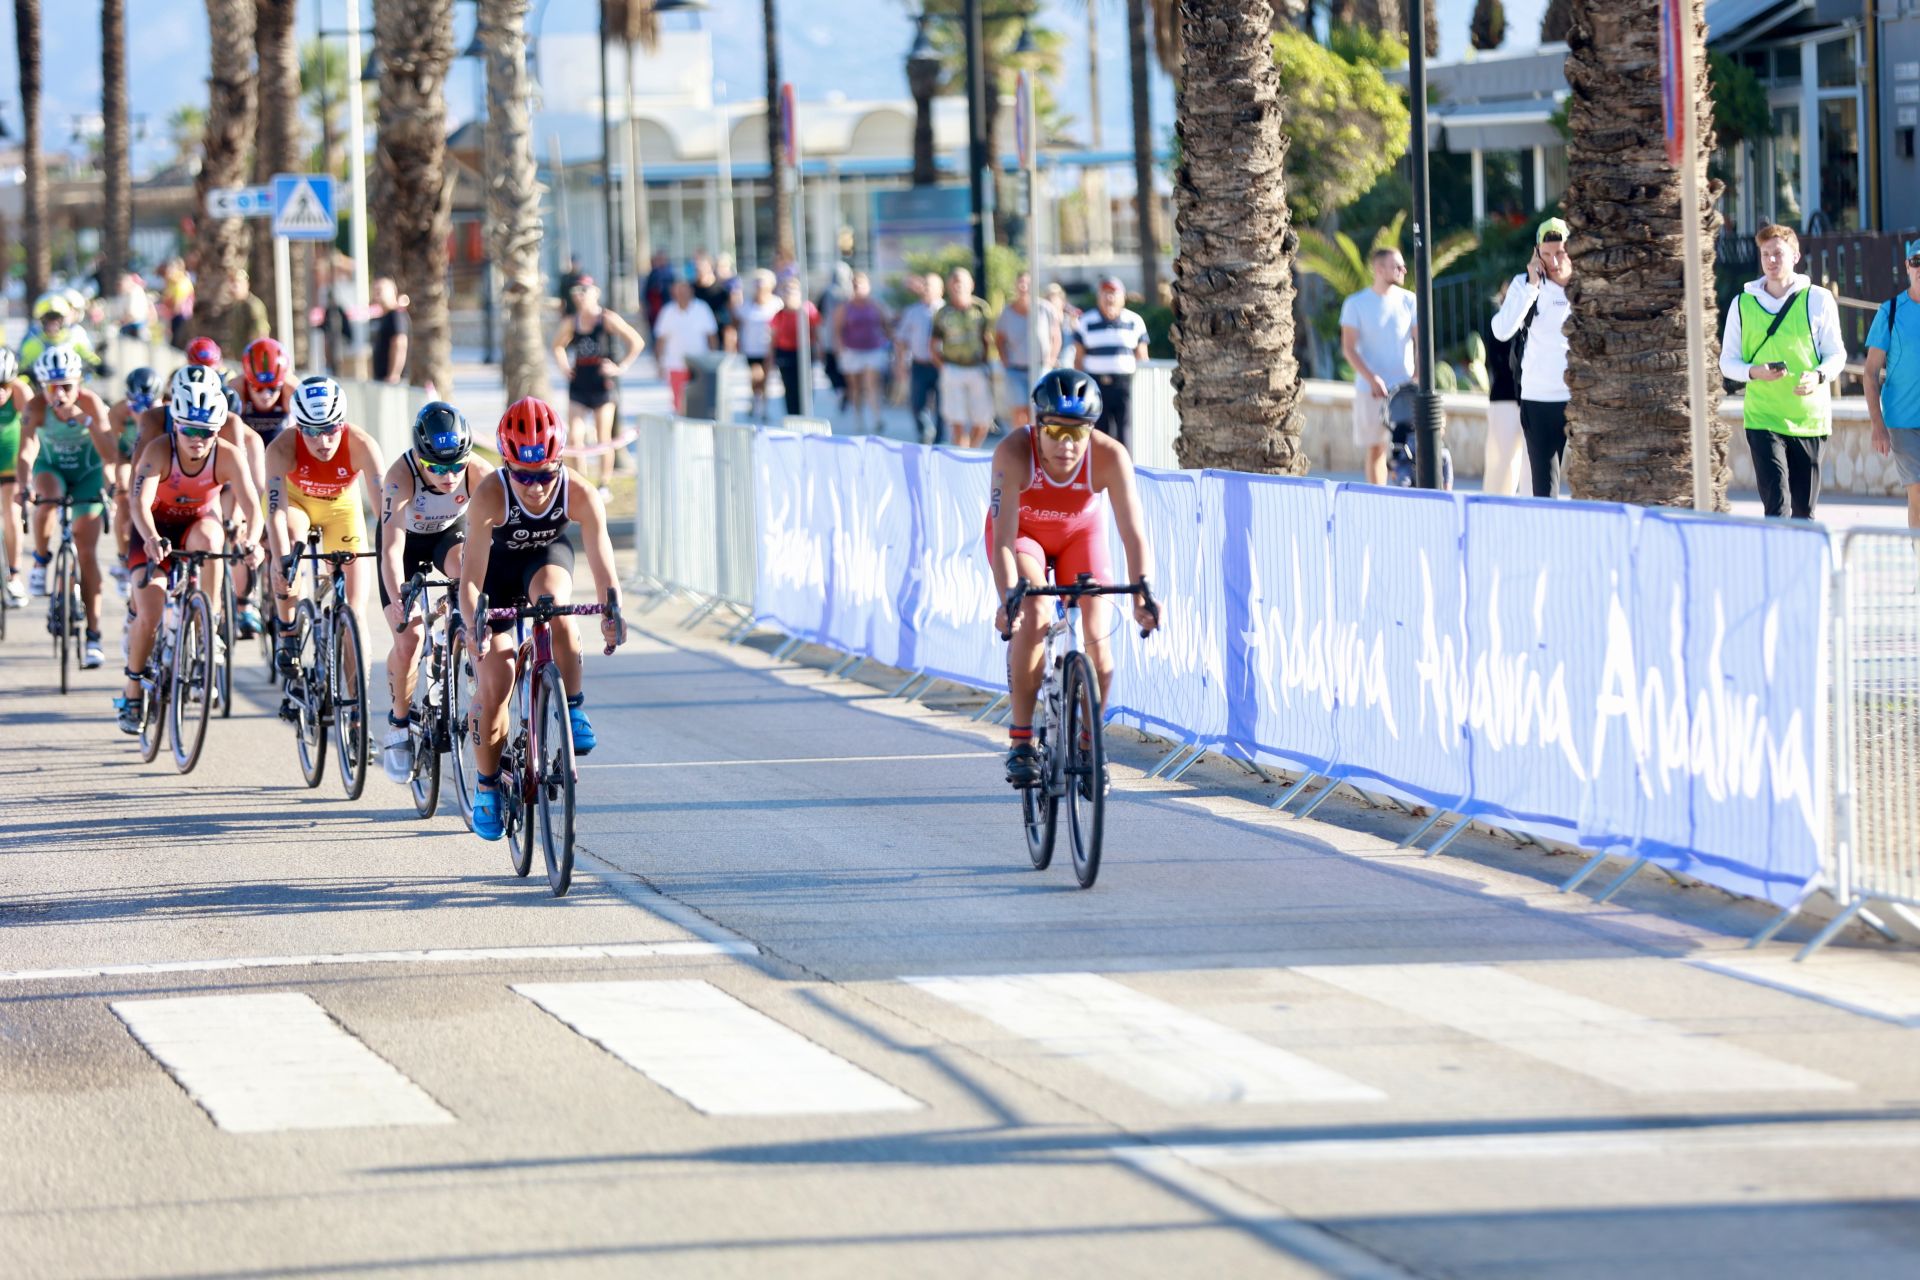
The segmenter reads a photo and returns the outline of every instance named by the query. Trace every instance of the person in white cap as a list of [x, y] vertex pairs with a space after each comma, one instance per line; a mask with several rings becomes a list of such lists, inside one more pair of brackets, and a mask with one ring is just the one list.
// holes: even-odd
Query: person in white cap
[[1571, 310], [1566, 288], [1573, 276], [1573, 265], [1565, 247], [1570, 228], [1562, 218], [1547, 218], [1536, 231], [1536, 247], [1524, 274], [1512, 278], [1504, 301], [1490, 324], [1495, 338], [1511, 343], [1511, 359], [1519, 390], [1521, 424], [1526, 443], [1534, 497], [1555, 498], [1559, 494], [1566, 444], [1566, 415], [1570, 392], [1566, 381], [1568, 345], [1563, 328]]
[[1145, 323], [1137, 313], [1125, 307], [1125, 286], [1118, 276], [1108, 275], [1099, 282], [1097, 309], [1081, 313], [1072, 330], [1076, 367], [1091, 375], [1100, 388], [1103, 408], [1095, 428], [1118, 441], [1131, 455], [1130, 420], [1130, 386], [1139, 361], [1148, 357], [1148, 337]]

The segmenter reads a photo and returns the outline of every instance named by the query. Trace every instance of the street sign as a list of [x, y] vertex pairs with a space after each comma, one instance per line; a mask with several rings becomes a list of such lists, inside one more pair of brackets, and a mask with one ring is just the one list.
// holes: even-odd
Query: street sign
[[209, 188], [206, 197], [206, 209], [208, 216], [216, 218], [264, 218], [272, 215], [274, 206], [271, 188], [266, 186]]
[[334, 181], [330, 175], [304, 174], [275, 174], [272, 183], [273, 235], [292, 240], [329, 241], [337, 235]]

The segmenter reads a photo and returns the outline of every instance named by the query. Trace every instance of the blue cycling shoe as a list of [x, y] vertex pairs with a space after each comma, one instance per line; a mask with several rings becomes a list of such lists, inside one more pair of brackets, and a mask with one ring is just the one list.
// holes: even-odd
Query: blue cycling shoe
[[497, 789], [489, 786], [480, 786], [475, 788], [471, 824], [473, 832], [484, 840], [497, 841], [504, 837], [504, 827], [501, 809], [501, 799]]
[[591, 752], [596, 744], [596, 736], [590, 721], [582, 707], [583, 695], [576, 695], [568, 700], [569, 715], [574, 749], [576, 756], [583, 756]]

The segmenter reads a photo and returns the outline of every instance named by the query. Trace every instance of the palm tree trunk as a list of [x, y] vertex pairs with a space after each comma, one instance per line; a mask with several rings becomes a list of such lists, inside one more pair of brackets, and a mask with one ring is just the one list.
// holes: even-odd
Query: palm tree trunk
[[[297, 0], [257, 0], [255, 47], [259, 73], [259, 104], [255, 169], [258, 181], [270, 181], [274, 174], [304, 171], [299, 111], [300, 95], [299, 61], [295, 27]], [[294, 333], [277, 335], [299, 366], [307, 366], [306, 273], [290, 265], [291, 311], [294, 318]], [[253, 277], [255, 293], [272, 304], [278, 285], [274, 272], [271, 236], [264, 231], [255, 236]]]
[[[1569, 33], [1569, 183], [1563, 200], [1572, 231], [1568, 246], [1575, 268], [1569, 321], [1568, 485], [1577, 498], [1689, 507], [1692, 501], [1688, 368], [1691, 360], [1718, 361], [1717, 327], [1709, 322], [1707, 350], [1688, 350], [1684, 314], [1682, 217], [1699, 219], [1704, 307], [1714, 314], [1713, 265], [1719, 184], [1705, 177], [1714, 131], [1704, 56], [1704, 0], [1689, 0], [1686, 13], [1703, 35], [1696, 47], [1694, 115], [1699, 142], [1694, 152], [1704, 204], [1689, 212], [1681, 207], [1681, 173], [1666, 160], [1659, 62], [1659, 0], [1573, 0]], [[1728, 431], [1720, 422], [1717, 367], [1708, 379], [1715, 507], [1726, 509]]]
[[[1354, 26], [1393, 36], [1404, 43], [1409, 43], [1410, 0], [1334, 0], [1329, 12], [1329, 20], [1332, 25]], [[1424, 11], [1423, 39], [1425, 52], [1430, 59], [1439, 55], [1438, 0], [1427, 0]]]
[[1174, 267], [1172, 336], [1180, 364], [1173, 377], [1182, 430], [1174, 446], [1182, 467], [1211, 467], [1299, 475], [1309, 468], [1301, 447], [1300, 378], [1295, 352], [1293, 260], [1297, 245], [1286, 202], [1284, 162], [1287, 143], [1270, 36], [1273, 15], [1269, 0], [1180, 0], [1184, 64], [1176, 95], [1176, 125], [1183, 160], [1175, 178], [1176, 226], [1179, 248]]
[[791, 195], [788, 190], [787, 167], [780, 126], [781, 76], [777, 24], [777, 0], [762, 0], [765, 55], [767, 109], [766, 113], [776, 258], [782, 255], [797, 257], [793, 232]]
[[255, 127], [256, 81], [254, 66], [255, 0], [207, 0], [211, 60], [208, 109], [203, 141], [203, 164], [195, 183], [197, 276], [194, 328], [200, 334], [223, 332], [229, 278], [245, 267], [250, 234], [248, 223], [241, 219], [217, 219], [204, 215], [209, 188], [242, 185], [248, 174], [244, 163]]
[[1160, 243], [1157, 200], [1154, 188], [1154, 155], [1150, 103], [1151, 84], [1148, 65], [1146, 0], [1127, 0], [1127, 12], [1132, 98], [1132, 117], [1139, 253], [1143, 296], [1148, 307], [1160, 305], [1160, 291], [1158, 255]]
[[130, 146], [128, 112], [124, 0], [101, 0], [102, 47], [103, 191], [105, 205], [100, 278], [102, 290], [117, 290], [120, 277], [127, 271], [130, 257], [131, 215]]
[[540, 189], [532, 146], [525, 30], [530, 0], [479, 0], [479, 33], [486, 55], [488, 118], [485, 132], [488, 230], [491, 256], [502, 287], [505, 315], [502, 355], [508, 403], [530, 396], [549, 397], [548, 359], [542, 341], [541, 307], [545, 292], [539, 254], [543, 231], [540, 215]]
[[46, 172], [41, 140], [41, 33], [39, 0], [15, 0], [15, 21], [24, 135], [23, 139], [24, 197], [22, 244], [25, 260], [25, 281], [27, 306], [46, 290], [51, 268], [47, 221]]
[[451, 389], [451, 340], [447, 281], [452, 187], [446, 165], [446, 78], [454, 52], [452, 0], [374, 0], [375, 32], [381, 55], [380, 108], [376, 149], [383, 206], [375, 216], [379, 239], [386, 244], [399, 291], [410, 298], [411, 334], [407, 370], [412, 385]]

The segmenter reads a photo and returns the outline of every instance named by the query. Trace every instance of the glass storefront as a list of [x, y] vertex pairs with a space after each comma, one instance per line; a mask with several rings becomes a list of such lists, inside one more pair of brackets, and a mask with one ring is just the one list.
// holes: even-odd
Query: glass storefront
[[1857, 97], [1822, 98], [1819, 105], [1819, 143], [1820, 207], [1834, 230], [1855, 230], [1861, 228], [1859, 109]]

